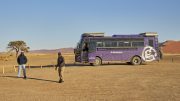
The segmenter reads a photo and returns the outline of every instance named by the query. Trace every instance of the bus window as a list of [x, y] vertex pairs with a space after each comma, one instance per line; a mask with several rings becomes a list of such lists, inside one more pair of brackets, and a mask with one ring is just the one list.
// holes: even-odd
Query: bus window
[[117, 42], [112, 42], [111, 45], [113, 47], [117, 47]]
[[105, 47], [111, 47], [111, 43], [112, 42], [109, 41], [105, 42]]
[[144, 42], [132, 42], [132, 46], [135, 47], [144, 47]]
[[153, 40], [149, 40], [149, 46], [154, 47], [154, 45]]
[[76, 48], [79, 49], [80, 47], [80, 43], [78, 41]]
[[105, 47], [117, 47], [117, 42], [113, 41], [106, 41], [105, 43]]
[[121, 47], [131, 47], [131, 43], [127, 41], [123, 42], [118, 42], [118, 46]]
[[90, 42], [89, 45], [89, 52], [94, 52], [96, 49], [96, 43], [94, 42]]
[[103, 42], [96, 42], [96, 47], [103, 47]]

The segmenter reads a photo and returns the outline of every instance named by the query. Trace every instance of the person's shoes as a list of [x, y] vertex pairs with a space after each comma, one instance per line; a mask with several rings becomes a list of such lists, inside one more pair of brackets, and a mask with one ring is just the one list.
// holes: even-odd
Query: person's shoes
[[59, 83], [63, 83], [65, 81], [59, 81]]
[[27, 77], [25, 75], [23, 79], [27, 79]]
[[63, 83], [64, 81], [63, 80], [59, 80], [59, 83]]

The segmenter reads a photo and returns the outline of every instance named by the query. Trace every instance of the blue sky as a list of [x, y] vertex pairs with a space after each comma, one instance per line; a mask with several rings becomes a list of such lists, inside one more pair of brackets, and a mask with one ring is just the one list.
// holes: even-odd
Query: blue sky
[[80, 38], [80, 35], [85, 32], [104, 32], [108, 35], [119, 34], [137, 34], [143, 32], [158, 32], [160, 41], [171, 40], [180, 40], [180, 0], [0, 0], [0, 51], [5, 51], [9, 41], [17, 40], [21, 40], [25, 41], [32, 50], [37, 49], [53, 49], [67, 47], [75, 47]]

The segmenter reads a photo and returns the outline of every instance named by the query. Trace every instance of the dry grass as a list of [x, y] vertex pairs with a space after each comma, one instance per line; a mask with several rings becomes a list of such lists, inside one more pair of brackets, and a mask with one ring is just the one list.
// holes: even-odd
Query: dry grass
[[[133, 66], [124, 64], [116, 65], [105, 65], [96, 67], [88, 66], [67, 66], [65, 70], [64, 75], [65, 82], [61, 84], [57, 83], [58, 78], [57, 71], [54, 70], [54, 68], [32, 68], [27, 70], [28, 79], [16, 78], [16, 73], [14, 72], [4, 74], [1, 74], [0, 81], [0, 101], [180, 101], [180, 56], [166, 56], [163, 61], [150, 63], [146, 65]], [[28, 61], [36, 66], [40, 62], [47, 62], [44, 64], [49, 64], [56, 61], [56, 55], [43, 55], [39, 56], [35, 55], [29, 55], [28, 58], [33, 60]], [[73, 61], [73, 56], [69, 55], [66, 60], [69, 58], [69, 63]], [[172, 63], [172, 58], [175, 60]]]
[[[54, 64], [55, 66], [57, 59], [57, 54], [36, 54], [32, 53], [34, 54], [26, 54], [26, 55], [28, 59], [27, 67], [31, 66], [29, 67], [45, 66], [43, 67], [49, 66], [47, 67], [52, 66], [52, 68]], [[14, 68], [12, 67], [17, 66], [16, 58], [17, 57], [13, 56], [9, 58], [8, 57], [8, 61], [0, 61], [0, 73], [2, 73], [2, 70], [3, 66], [5, 68], [5, 72], [14, 72]], [[66, 61], [66, 63], [74, 63], [74, 57], [73, 53], [67, 53], [62, 55], [64, 56], [64, 57]]]

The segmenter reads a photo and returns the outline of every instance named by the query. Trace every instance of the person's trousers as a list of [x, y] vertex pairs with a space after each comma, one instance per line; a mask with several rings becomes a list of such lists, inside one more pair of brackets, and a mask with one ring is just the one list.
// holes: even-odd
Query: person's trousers
[[19, 65], [18, 70], [18, 77], [22, 76], [21, 75], [21, 71], [23, 68], [23, 74], [25, 78], [26, 76], [26, 69], [25, 64], [21, 64], [23, 65]]
[[63, 81], [63, 74], [65, 67], [64, 65], [63, 67], [59, 67], [58, 69], [59, 77], [60, 81]]

